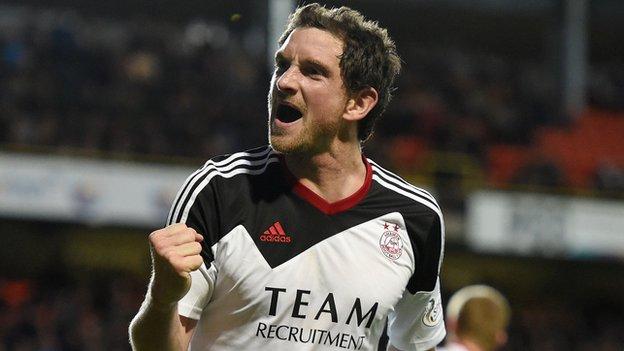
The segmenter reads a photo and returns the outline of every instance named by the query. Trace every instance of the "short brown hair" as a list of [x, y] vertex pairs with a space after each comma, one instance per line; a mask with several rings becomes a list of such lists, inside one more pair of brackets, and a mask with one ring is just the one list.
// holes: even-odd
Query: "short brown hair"
[[366, 19], [358, 11], [345, 7], [328, 9], [315, 2], [298, 8], [290, 17], [286, 29], [278, 41], [281, 46], [293, 31], [298, 28], [312, 27], [325, 30], [342, 39], [344, 43], [343, 52], [340, 58], [340, 64], [341, 74], [347, 90], [351, 95], [367, 87], [373, 87], [378, 92], [378, 103], [358, 125], [358, 137], [361, 142], [366, 141], [372, 133], [375, 122], [382, 115], [391, 99], [394, 81], [400, 70], [401, 62], [397, 52], [395, 43], [389, 36], [386, 29], [379, 27], [378, 23]]

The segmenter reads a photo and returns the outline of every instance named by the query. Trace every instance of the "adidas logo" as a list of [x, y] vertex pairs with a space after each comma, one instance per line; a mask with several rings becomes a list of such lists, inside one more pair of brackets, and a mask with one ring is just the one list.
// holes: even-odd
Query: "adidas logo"
[[279, 221], [277, 221], [272, 225], [260, 236], [260, 240], [265, 242], [291, 243], [291, 237], [286, 234], [284, 230]]

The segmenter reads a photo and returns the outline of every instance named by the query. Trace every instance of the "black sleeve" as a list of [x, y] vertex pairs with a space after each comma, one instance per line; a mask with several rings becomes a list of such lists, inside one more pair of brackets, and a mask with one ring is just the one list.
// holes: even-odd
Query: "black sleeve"
[[441, 259], [443, 252], [443, 239], [444, 235], [441, 217], [437, 213], [433, 213], [429, 228], [425, 231], [426, 235], [421, 239], [416, 241], [417, 248], [414, 251], [418, 253], [416, 257], [416, 264], [415, 271], [408, 283], [408, 291], [413, 294], [420, 291], [432, 291], [435, 287], [438, 276], [440, 271]]
[[206, 264], [212, 262], [214, 258], [211, 248], [218, 240], [220, 224], [218, 197], [215, 193], [214, 184], [208, 184], [197, 197], [190, 209], [186, 222], [187, 226], [191, 227], [204, 237], [202, 244], [202, 256]]

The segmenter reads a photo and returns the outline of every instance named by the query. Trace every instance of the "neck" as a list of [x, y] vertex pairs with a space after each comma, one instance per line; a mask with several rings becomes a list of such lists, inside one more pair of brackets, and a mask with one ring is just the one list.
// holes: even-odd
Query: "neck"
[[332, 150], [310, 155], [290, 154], [285, 156], [285, 161], [291, 173], [305, 186], [330, 203], [344, 199], [356, 192], [364, 183], [366, 175], [366, 168], [362, 160], [361, 150], [359, 144], [346, 144]]

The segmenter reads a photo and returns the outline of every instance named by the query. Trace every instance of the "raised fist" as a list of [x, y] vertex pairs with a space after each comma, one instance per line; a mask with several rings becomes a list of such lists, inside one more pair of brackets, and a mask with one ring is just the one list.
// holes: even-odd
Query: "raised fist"
[[194, 230], [181, 223], [177, 223], [153, 232], [149, 236], [153, 273], [150, 289], [152, 298], [159, 304], [169, 305], [177, 302], [187, 293], [191, 285], [191, 279], [190, 272], [198, 269], [204, 263], [200, 253], [202, 249], [201, 242], [204, 238]]

